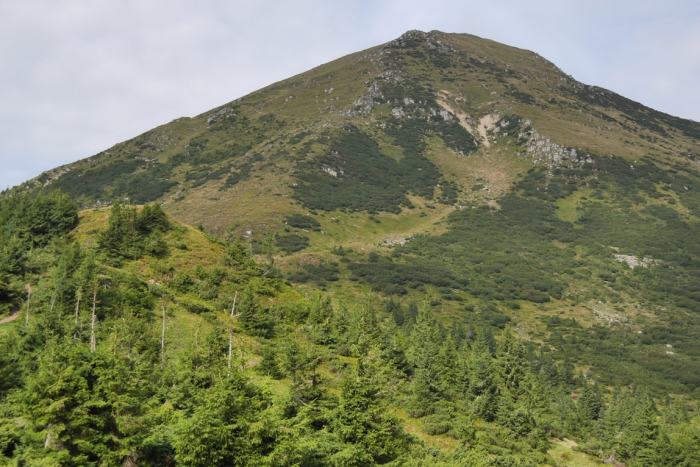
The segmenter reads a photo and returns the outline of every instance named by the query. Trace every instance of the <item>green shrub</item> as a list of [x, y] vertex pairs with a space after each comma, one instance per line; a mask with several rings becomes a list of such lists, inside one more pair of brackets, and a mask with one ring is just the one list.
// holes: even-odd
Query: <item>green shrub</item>
[[291, 254], [295, 252], [299, 251], [309, 246], [309, 237], [293, 234], [289, 235], [285, 235], [277, 236], [275, 243], [275, 245], [287, 254]]

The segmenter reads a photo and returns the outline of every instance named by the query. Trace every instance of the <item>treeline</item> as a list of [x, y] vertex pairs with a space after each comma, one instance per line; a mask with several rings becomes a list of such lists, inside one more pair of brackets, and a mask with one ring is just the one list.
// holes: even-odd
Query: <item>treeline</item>
[[[435, 307], [450, 305], [462, 312], [462, 319], [474, 325], [503, 327], [511, 320], [512, 310], [536, 306], [544, 315], [549, 311], [576, 312], [601, 306], [611, 311], [621, 323], [633, 319], [643, 310], [654, 315], [655, 325], [640, 318], [637, 331], [622, 325], [615, 333], [602, 323], [589, 329], [566, 324], [535, 335], [556, 349], [557, 358], [569, 357], [578, 365], [592, 365], [596, 377], [611, 385], [644, 381], [656, 395], [666, 392], [700, 395], [700, 343], [683, 337], [700, 333], [700, 297], [697, 284], [700, 277], [700, 248], [692, 219], [686, 216], [688, 208], [692, 212], [700, 194], [700, 186], [688, 174], [662, 170], [652, 159], [632, 167], [619, 157], [591, 156], [591, 162], [577, 162], [548, 172], [534, 167], [499, 202], [499, 210], [484, 205], [457, 210], [449, 216], [449, 230], [438, 236], [413, 236], [407, 244], [382, 253], [365, 256], [354, 255], [347, 265], [349, 276], [388, 296], [424, 293]], [[614, 255], [631, 255], [647, 263], [633, 269]], [[559, 217], [561, 208], [574, 213], [568, 222]], [[667, 344], [680, 349], [671, 359], [665, 352]], [[676, 196], [683, 207], [673, 208]], [[674, 203], [661, 205], [660, 199]]]
[[[114, 205], [107, 227], [89, 249], [59, 231], [27, 255], [33, 268], [17, 274], [34, 291], [19, 320], [0, 336], [0, 460], [11, 465], [189, 465], [352, 466], [385, 465], [532, 466], [554, 463], [547, 453], [553, 436], [580, 439], [580, 448], [596, 456], [643, 465], [697, 465], [700, 434], [683, 400], [655, 400], [643, 389], [608, 391], [564, 359], [555, 360], [548, 348], [520, 342], [507, 327], [495, 338], [488, 327], [441, 323], [428, 305], [362, 299], [352, 308], [319, 295], [301, 300], [278, 277], [271, 262], [256, 262], [239, 242], [227, 247], [217, 264], [197, 264], [190, 270], [175, 270], [167, 265], [168, 251], [154, 254], [142, 246], [159, 234], [167, 244], [178, 232], [156, 205], [141, 209]], [[172, 335], [165, 323], [192, 311], [205, 317], [191, 335]], [[150, 271], [160, 282], [146, 282], [130, 265], [143, 255], [151, 256]], [[454, 449], [433, 449], [407, 430], [407, 424], [425, 436], [437, 436]], [[60, 204], [50, 204], [53, 213], [63, 212]]]

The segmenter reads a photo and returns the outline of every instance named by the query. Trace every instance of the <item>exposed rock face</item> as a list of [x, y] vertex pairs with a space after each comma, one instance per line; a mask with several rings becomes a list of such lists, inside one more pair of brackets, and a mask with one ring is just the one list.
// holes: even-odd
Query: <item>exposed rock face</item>
[[405, 115], [403, 108], [398, 107], [400, 108], [395, 108], [391, 110], [392, 115], [398, 118], [404, 117]]
[[368, 92], [369, 92], [370, 95], [376, 96], [380, 94], [381, 87], [380, 87], [378, 83], [373, 83], [369, 88]]
[[359, 107], [362, 107], [364, 111], [369, 112], [372, 110], [374, 103], [372, 97], [365, 95], [366, 96], [362, 96], [356, 101], [355, 105]]
[[452, 114], [446, 110], [441, 110], [440, 109], [439, 114], [445, 121], [451, 121], [453, 118]]
[[[529, 136], [526, 150], [531, 156], [535, 164], [544, 163], [548, 164], [550, 168], [558, 167], [562, 162], [567, 161], [575, 162], [580, 164], [587, 163], [593, 163], [593, 159], [588, 155], [579, 155], [576, 150], [553, 142], [549, 139], [540, 134], [533, 128], [527, 132], [522, 133], [518, 136]], [[527, 119], [523, 125], [527, 127], [531, 124]]]
[[208, 118], [207, 118], [206, 122], [210, 124], [219, 120], [230, 116], [235, 117], [236, 113], [230, 107], [226, 106], [221, 109]]
[[338, 177], [338, 173], [343, 174], [343, 172], [342, 170], [338, 171], [333, 169], [329, 167], [326, 167], [322, 169], [330, 175], [337, 178]]
[[651, 264], [655, 264], [655, 260], [648, 258], [644, 258], [640, 260], [638, 257], [631, 255], [615, 255], [615, 259], [618, 261], [627, 263], [632, 270], [637, 266], [646, 267]]
[[624, 324], [629, 322], [629, 318], [613, 312], [610, 309], [610, 304], [599, 301], [599, 302], [592, 304], [590, 308], [591, 311], [598, 320], [604, 322], [608, 324]]
[[405, 237], [399, 236], [391, 236], [382, 242], [381, 241], [380, 245], [384, 246], [403, 245], [407, 243], [407, 239]]

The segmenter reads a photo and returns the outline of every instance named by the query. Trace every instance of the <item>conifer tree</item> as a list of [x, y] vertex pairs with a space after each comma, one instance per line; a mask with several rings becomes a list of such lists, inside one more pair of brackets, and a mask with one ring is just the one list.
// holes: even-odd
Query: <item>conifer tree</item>
[[599, 423], [599, 437], [607, 451], [611, 453], [618, 451], [620, 446], [624, 431], [628, 426], [631, 421], [634, 411], [634, 401], [630, 392], [623, 391], [618, 387], [616, 387], [610, 399], [609, 405]]
[[404, 324], [405, 320], [405, 315], [402, 307], [400, 303], [393, 300], [393, 296], [384, 304], [384, 310], [392, 319], [395, 324], [400, 327]]
[[410, 301], [408, 305], [408, 308], [406, 314], [406, 319], [409, 320], [416, 320], [418, 315], [419, 310], [417, 305], [414, 301]]
[[119, 265], [122, 258], [135, 259], [141, 256], [141, 250], [139, 242], [139, 232], [137, 218], [136, 207], [123, 206], [117, 201], [111, 208], [107, 229], [100, 233], [97, 238], [97, 243], [101, 251], [106, 254], [106, 259], [113, 265]]
[[350, 337], [351, 321], [346, 303], [342, 300], [340, 300], [337, 307], [333, 314], [332, 321], [332, 331], [337, 347], [338, 353], [341, 355], [347, 356], [351, 355]]
[[267, 345], [263, 347], [261, 362], [256, 367], [256, 371], [263, 375], [268, 376], [274, 379], [278, 379], [282, 376], [279, 364], [279, 359], [277, 351], [274, 345]]
[[249, 334], [254, 336], [265, 337], [269, 335], [271, 325], [267, 311], [263, 309], [256, 297], [253, 284], [251, 283], [245, 288], [239, 303], [236, 306], [239, 317], [238, 321], [242, 328]]
[[334, 338], [332, 322], [334, 311], [332, 306], [330, 296], [322, 297], [319, 293], [312, 298], [310, 306], [309, 314], [306, 322], [312, 326], [312, 336], [315, 343], [322, 345], [328, 345], [334, 342]]
[[567, 355], [561, 364], [557, 366], [557, 384], [568, 390], [572, 389], [574, 386], [574, 367]]
[[234, 372], [230, 378], [219, 379], [215, 385], [206, 391], [206, 395], [202, 404], [196, 407], [191, 416], [182, 418], [177, 426], [174, 443], [176, 453], [175, 460], [181, 465], [209, 467], [218, 466], [262, 465], [265, 452], [269, 449], [265, 442], [273, 436], [268, 431], [271, 427], [266, 423], [257, 424], [264, 415], [264, 411], [270, 404], [269, 399], [260, 391], [248, 382], [238, 372]]
[[526, 409], [517, 406], [515, 401], [508, 390], [499, 391], [499, 393], [496, 416], [496, 420], [498, 424], [512, 431], [515, 436], [521, 437], [527, 435], [534, 427], [534, 423], [530, 414]]
[[351, 323], [349, 339], [351, 343], [351, 347], [356, 355], [361, 356], [367, 355], [370, 349], [379, 343], [381, 336], [381, 332], [379, 327], [379, 323], [371, 296], [368, 296], [357, 303], [355, 311], [351, 317]]
[[472, 354], [472, 358], [469, 365], [469, 395], [479, 415], [487, 421], [493, 421], [496, 415], [497, 403], [496, 386], [494, 374], [494, 363], [488, 343], [487, 334], [482, 332], [477, 335]]
[[234, 243], [228, 248], [226, 257], [224, 259], [224, 264], [231, 267], [240, 268], [244, 268], [250, 265], [251, 259], [250, 261], [248, 249], [242, 245], [239, 239], [236, 239]]
[[495, 366], [499, 381], [502, 387], [509, 391], [513, 396], [517, 396], [519, 392], [519, 385], [525, 373], [525, 354], [521, 343], [513, 337], [510, 328], [506, 327], [503, 331], [500, 338], [497, 349], [497, 356]]
[[425, 303], [419, 310], [417, 320], [410, 337], [412, 347], [410, 356], [414, 366], [414, 372], [410, 410], [414, 416], [430, 413], [432, 409], [431, 404], [440, 397], [444, 389], [440, 375], [440, 371], [438, 359], [440, 338], [436, 320], [429, 305]]
[[548, 393], [549, 389], [545, 381], [530, 371], [527, 371], [523, 379], [520, 384], [520, 391], [522, 400], [525, 407], [532, 412], [541, 412], [546, 411], [550, 397]]
[[388, 326], [383, 332], [380, 346], [381, 350], [381, 356], [382, 360], [390, 365], [393, 369], [398, 371], [403, 376], [408, 376], [412, 374], [413, 369], [406, 356], [406, 350], [407, 344], [405, 339], [396, 324], [390, 321]]
[[159, 203], [153, 202], [155, 203], [144, 205], [143, 209], [138, 213], [137, 218], [138, 227], [143, 234], [148, 234], [154, 231], [164, 232], [172, 228], [165, 213], [162, 209]]
[[282, 349], [282, 356], [281, 360], [282, 366], [285, 372], [290, 375], [293, 385], [296, 384], [297, 378], [297, 373], [303, 369], [304, 365], [304, 360], [301, 349], [296, 339], [289, 339], [284, 345]]
[[408, 450], [408, 440], [397, 417], [387, 414], [386, 403], [379, 395], [380, 389], [372, 382], [372, 375], [368, 375], [364, 363], [360, 359], [354, 374], [343, 380], [338, 407], [330, 414], [329, 429], [342, 445], [341, 449], [330, 457], [330, 465], [363, 466], [389, 463]]
[[581, 415], [581, 419], [585, 421], [587, 426], [591, 426], [593, 422], [598, 421], [603, 405], [602, 397], [597, 385], [589, 385], [584, 381], [583, 390], [580, 395], [578, 401], [578, 405]]
[[437, 366], [443, 391], [455, 392], [458, 376], [457, 364], [459, 363], [459, 354], [451, 338], [448, 337], [444, 342], [439, 351], [437, 357]]
[[659, 427], [657, 419], [657, 414], [653, 400], [645, 393], [639, 399], [636, 404], [634, 412], [629, 424], [623, 431], [621, 443], [621, 454], [627, 457], [635, 457], [642, 452], [648, 458], [653, 448], [659, 433]]
[[463, 324], [459, 322], [454, 322], [450, 332], [450, 336], [455, 346], [458, 350], [462, 348], [467, 342], [467, 333], [464, 328]]

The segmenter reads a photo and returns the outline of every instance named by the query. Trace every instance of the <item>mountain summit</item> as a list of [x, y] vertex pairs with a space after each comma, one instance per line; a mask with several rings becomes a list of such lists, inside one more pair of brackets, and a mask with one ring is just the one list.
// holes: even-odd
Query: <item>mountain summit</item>
[[236, 232], [276, 230], [286, 214], [312, 209], [400, 213], [411, 207], [413, 196], [457, 206], [479, 201], [495, 205], [497, 198], [511, 187], [519, 172], [538, 166], [556, 167], [588, 159], [590, 154], [611, 154], [632, 162], [648, 155], [670, 164], [698, 162], [700, 124], [657, 112], [604, 89], [583, 85], [537, 54], [465, 34], [410, 31], [393, 41], [337, 60], [265, 88], [193, 118], [180, 118], [86, 159], [48, 171], [20, 188], [43, 186], [62, 189], [85, 206], [104, 205], [125, 197], [138, 204], [158, 200], [167, 211], [188, 223], [200, 223], [218, 234], [233, 226]]

